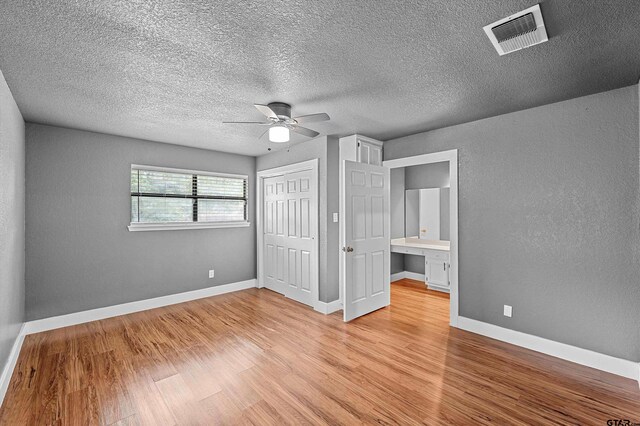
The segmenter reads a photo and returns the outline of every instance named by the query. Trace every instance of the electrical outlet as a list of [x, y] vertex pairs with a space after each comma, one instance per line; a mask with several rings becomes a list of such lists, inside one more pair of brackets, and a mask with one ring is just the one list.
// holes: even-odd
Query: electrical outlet
[[508, 317], [512, 317], [512, 306], [508, 305], [504, 305], [504, 313], [503, 311], [504, 316]]
[[338, 213], [333, 213], [333, 222], [336, 223], [340, 220], [339, 219]]
[[212, 269], [213, 270], [209, 270], [209, 276], [210, 280], [212, 278], [214, 278], [214, 270]]

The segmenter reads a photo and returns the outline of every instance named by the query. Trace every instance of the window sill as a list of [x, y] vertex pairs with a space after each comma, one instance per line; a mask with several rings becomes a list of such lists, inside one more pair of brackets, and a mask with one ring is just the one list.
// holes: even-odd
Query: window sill
[[249, 227], [251, 222], [246, 222], [241, 222], [196, 223], [133, 223], [128, 226], [128, 230], [132, 232], [136, 231], [156, 231], [179, 230], [202, 229], [228, 228], [243, 227]]

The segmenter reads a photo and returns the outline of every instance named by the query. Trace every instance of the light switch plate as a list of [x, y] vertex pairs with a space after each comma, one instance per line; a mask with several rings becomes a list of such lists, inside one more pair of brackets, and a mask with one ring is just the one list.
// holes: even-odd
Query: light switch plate
[[333, 222], [336, 223], [339, 221], [339, 214], [337, 213], [333, 213]]
[[512, 317], [512, 306], [508, 305], [504, 305], [504, 316], [508, 317]]

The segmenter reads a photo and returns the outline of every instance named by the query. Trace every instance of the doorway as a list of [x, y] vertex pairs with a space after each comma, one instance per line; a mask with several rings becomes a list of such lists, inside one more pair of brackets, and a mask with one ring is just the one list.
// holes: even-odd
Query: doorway
[[318, 303], [319, 283], [318, 204], [318, 159], [312, 160], [257, 172], [257, 257], [258, 287], [265, 287], [301, 303], [314, 307]]
[[[445, 200], [448, 211], [444, 218], [448, 223], [449, 250], [447, 255], [437, 247], [420, 247], [420, 233], [431, 235], [433, 230], [423, 227], [417, 230], [417, 241], [410, 241], [406, 243], [406, 253], [410, 255], [425, 255], [425, 275], [416, 274], [405, 278], [421, 279], [434, 282], [433, 288], [448, 289], [450, 296], [449, 322], [451, 326], [457, 327], [459, 314], [458, 259], [458, 153], [456, 149], [447, 151], [383, 161], [383, 165], [393, 170], [415, 166], [439, 163], [448, 163], [449, 190], [446, 197], [440, 197], [439, 200]], [[436, 192], [423, 195], [433, 198]], [[414, 238], [405, 234], [407, 240]], [[437, 231], [434, 235], [440, 235]]]

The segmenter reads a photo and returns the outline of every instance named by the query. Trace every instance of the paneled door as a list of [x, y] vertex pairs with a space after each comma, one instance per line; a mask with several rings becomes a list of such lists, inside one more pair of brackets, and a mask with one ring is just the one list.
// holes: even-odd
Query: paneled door
[[342, 292], [344, 299], [343, 307], [344, 321], [350, 321], [358, 317], [390, 305], [390, 220], [389, 191], [390, 173], [388, 168], [380, 166], [348, 161], [343, 162], [343, 189], [344, 223], [342, 240], [344, 244], [343, 249], [343, 287]]
[[263, 252], [264, 260], [264, 284], [266, 288], [284, 294], [286, 286], [285, 267], [285, 252], [287, 251], [285, 226], [286, 222], [285, 212], [286, 194], [284, 188], [284, 175], [265, 178], [263, 182], [263, 213], [264, 217], [263, 226], [263, 240], [264, 248]]
[[317, 300], [318, 278], [318, 258], [316, 236], [318, 224], [317, 175], [316, 170], [302, 170], [264, 178], [263, 183], [263, 280], [266, 287], [298, 302], [313, 306]]

